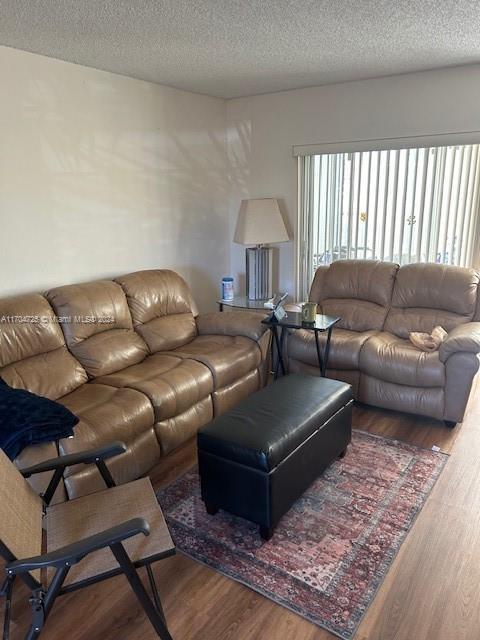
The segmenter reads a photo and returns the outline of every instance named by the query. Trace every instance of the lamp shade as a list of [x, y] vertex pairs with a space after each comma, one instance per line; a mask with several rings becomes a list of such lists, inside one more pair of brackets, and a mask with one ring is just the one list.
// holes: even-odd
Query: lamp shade
[[236, 228], [234, 238], [234, 242], [246, 245], [259, 245], [269, 243], [277, 243], [290, 241], [287, 232], [276, 198], [263, 198], [261, 199], [252, 199], [242, 200], [238, 215]]

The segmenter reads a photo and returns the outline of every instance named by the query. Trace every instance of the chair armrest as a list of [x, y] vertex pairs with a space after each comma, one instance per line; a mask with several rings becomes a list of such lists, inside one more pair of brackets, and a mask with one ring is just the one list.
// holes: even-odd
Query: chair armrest
[[33, 557], [14, 561], [7, 564], [5, 568], [8, 574], [13, 575], [24, 573], [47, 567], [63, 567], [76, 564], [90, 553], [127, 539], [142, 533], [146, 536], [150, 533], [149, 524], [142, 518], [135, 518], [113, 527], [51, 552]]
[[65, 455], [43, 461], [39, 463], [20, 470], [20, 473], [26, 478], [38, 473], [55, 470], [61, 468], [65, 469], [66, 467], [84, 463], [84, 464], [97, 463], [98, 461], [107, 459], [125, 452], [128, 449], [124, 443], [117, 441], [101, 447]]
[[480, 353], [480, 322], [471, 322], [459, 325], [450, 332], [444, 342], [440, 345], [439, 352], [439, 357], [442, 362], [446, 362], [450, 355], [459, 352], [469, 352], [475, 354]]
[[45, 493], [41, 495], [45, 504], [49, 505], [66, 468], [78, 464], [88, 464], [95, 463], [107, 487], [110, 488], [115, 486], [115, 482], [104, 460], [125, 452], [127, 448], [125, 444], [119, 441], [115, 441], [105, 446], [76, 453], [59, 456], [20, 470], [23, 477], [27, 478], [34, 474], [49, 471], [54, 471]]
[[261, 320], [265, 318], [267, 314], [245, 311], [237, 311], [233, 312], [219, 312], [204, 314], [196, 317], [197, 327], [199, 335], [216, 335], [243, 336], [258, 342], [264, 333], [268, 330], [267, 326], [261, 324]]

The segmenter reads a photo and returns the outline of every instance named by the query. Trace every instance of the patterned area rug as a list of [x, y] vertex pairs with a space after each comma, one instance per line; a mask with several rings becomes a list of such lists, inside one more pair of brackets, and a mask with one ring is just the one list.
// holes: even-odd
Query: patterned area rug
[[305, 493], [282, 519], [271, 540], [265, 543], [260, 537], [256, 525], [220, 510], [215, 516], [207, 516], [200, 496], [197, 470], [190, 471], [159, 493], [158, 497], [178, 549], [195, 559], [244, 584], [342, 638], [350, 639], [375, 595], [403, 541], [449, 456], [355, 430], [346, 458], [335, 462]]

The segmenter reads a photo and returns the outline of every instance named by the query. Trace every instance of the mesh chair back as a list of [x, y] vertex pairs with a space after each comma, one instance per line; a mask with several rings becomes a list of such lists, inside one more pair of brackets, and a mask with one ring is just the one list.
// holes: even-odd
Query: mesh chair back
[[13, 556], [18, 559], [26, 558], [40, 554], [42, 550], [42, 501], [4, 452], [0, 448], [0, 554], [9, 559]]

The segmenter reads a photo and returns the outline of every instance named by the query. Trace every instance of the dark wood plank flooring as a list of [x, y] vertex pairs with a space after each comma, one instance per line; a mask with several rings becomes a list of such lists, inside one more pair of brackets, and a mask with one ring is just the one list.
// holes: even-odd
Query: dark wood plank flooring
[[[452, 430], [435, 421], [358, 405], [354, 413], [354, 427], [429, 448], [434, 444], [452, 455], [401, 549], [356, 635], [356, 640], [477, 640], [480, 635], [480, 397], [477, 384], [464, 423]], [[154, 568], [172, 635], [175, 640], [332, 640], [334, 636], [243, 586], [180, 554], [159, 563]], [[51, 614], [43, 636], [48, 640], [148, 640], [156, 637], [122, 576], [60, 598]], [[163, 486], [195, 464], [195, 446], [193, 440], [161, 462], [152, 472], [152, 480], [156, 488]], [[29, 621], [29, 611], [24, 592], [18, 591], [14, 605], [12, 640], [22, 638]]]

